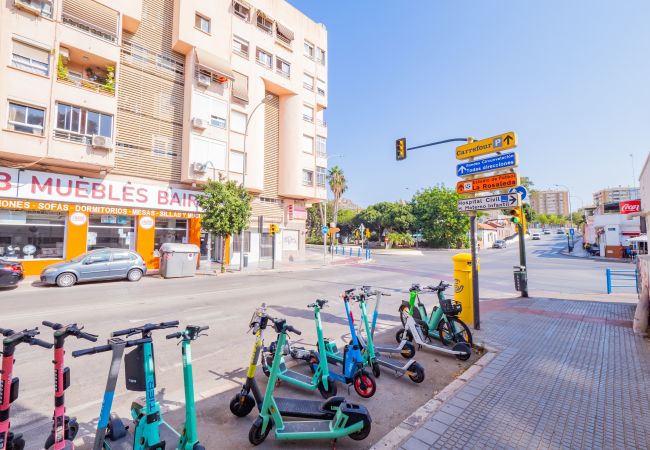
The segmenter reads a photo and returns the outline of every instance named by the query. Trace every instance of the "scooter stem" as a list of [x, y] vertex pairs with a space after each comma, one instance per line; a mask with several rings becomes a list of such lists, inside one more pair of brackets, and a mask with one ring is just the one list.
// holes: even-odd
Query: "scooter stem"
[[[193, 381], [192, 359], [191, 352], [191, 342], [189, 338], [184, 337], [182, 343], [182, 349], [185, 397], [186, 407], [186, 414], [184, 431], [186, 444], [194, 445], [198, 438], [196, 422], [196, 418], [195, 401]], [[179, 447], [179, 450], [186, 450]]]

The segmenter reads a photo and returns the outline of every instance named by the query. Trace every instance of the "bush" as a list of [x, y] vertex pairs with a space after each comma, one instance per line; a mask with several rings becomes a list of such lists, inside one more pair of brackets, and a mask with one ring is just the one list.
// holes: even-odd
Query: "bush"
[[414, 246], [415, 242], [414, 238], [408, 233], [402, 233], [392, 232], [387, 235], [389, 244], [395, 247], [410, 247]]

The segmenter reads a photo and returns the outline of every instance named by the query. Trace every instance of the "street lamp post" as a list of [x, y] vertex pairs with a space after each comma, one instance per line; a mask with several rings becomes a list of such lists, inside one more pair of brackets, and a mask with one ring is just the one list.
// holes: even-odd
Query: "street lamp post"
[[[270, 100], [274, 97], [270, 94], [268, 94], [255, 106], [246, 121], [244, 133], [243, 146], [243, 151], [244, 157], [242, 179], [242, 186], [245, 190], [245, 183], [247, 168], [247, 162], [246, 145], [249, 125], [255, 113], [267, 100]], [[240, 251], [239, 272], [243, 271], [243, 264], [244, 242], [244, 229], [241, 230], [240, 237]], [[272, 255], [272, 258], [275, 258], [275, 255]], [[274, 235], [272, 238], [275, 239]]]

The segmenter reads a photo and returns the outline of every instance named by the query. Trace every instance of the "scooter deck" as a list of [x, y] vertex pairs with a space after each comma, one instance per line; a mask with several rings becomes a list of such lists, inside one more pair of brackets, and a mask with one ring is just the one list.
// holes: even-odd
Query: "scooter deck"
[[290, 379], [304, 383], [311, 384], [312, 382], [312, 377], [306, 375], [292, 370], [288, 370], [284, 364], [280, 366], [280, 370], [279, 377], [280, 379], [285, 378]]
[[307, 400], [284, 398], [275, 397], [275, 401], [282, 415], [292, 417], [328, 420], [332, 419], [335, 415], [335, 411], [328, 411], [322, 408], [324, 402], [316, 400]]
[[277, 430], [277, 435], [279, 436], [283, 434], [294, 433], [311, 433], [330, 432], [331, 420], [312, 420], [310, 421], [299, 421], [285, 422], [283, 430]]
[[401, 365], [395, 360], [378, 356], [377, 355], [376, 362], [380, 365], [391, 369], [397, 371], [404, 373], [408, 367], [412, 364], [413, 360], [404, 360], [404, 364]]

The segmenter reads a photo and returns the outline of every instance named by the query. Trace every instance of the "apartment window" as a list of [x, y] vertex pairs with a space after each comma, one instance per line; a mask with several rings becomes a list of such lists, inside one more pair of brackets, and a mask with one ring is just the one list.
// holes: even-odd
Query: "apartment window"
[[304, 41], [304, 55], [308, 57], [313, 59], [314, 57], [314, 52], [315, 50], [314, 45], [307, 41]]
[[200, 30], [204, 32], [209, 34], [211, 31], [211, 23], [210, 19], [200, 14], [196, 13], [195, 16], [195, 27]]
[[[190, 140], [190, 158], [191, 162], [209, 163], [208, 166], [209, 171], [215, 170], [226, 171], [226, 166], [227, 150], [225, 142], [220, 141], [193, 134], [192, 133]], [[210, 172], [211, 177], [214, 178], [216, 174]]]
[[226, 119], [213, 115], [211, 115], [210, 120], [210, 125], [214, 126], [214, 127], [226, 129]]
[[89, 136], [98, 135], [110, 138], [112, 137], [112, 126], [113, 116], [65, 104], [57, 103], [57, 112], [56, 129], [66, 131], [73, 133]]
[[230, 126], [231, 131], [243, 134], [245, 133], [246, 126], [247, 116], [246, 114], [235, 110], [231, 110], [230, 117], [231, 121]]
[[243, 39], [236, 36], [234, 36], [233, 39], [233, 50], [234, 52], [240, 54], [238, 55], [245, 56], [248, 60], [249, 54], [249, 42]]
[[257, 12], [257, 27], [268, 34], [272, 34], [273, 24], [273, 20], [261, 11], [259, 9]]
[[273, 56], [269, 53], [259, 48], [257, 48], [256, 52], [256, 56], [257, 62], [265, 66], [270, 69], [272, 66]]
[[29, 6], [34, 10], [40, 13], [40, 15], [48, 18], [52, 18], [52, 0], [15, 0], [15, 3], [20, 3]]
[[290, 63], [278, 57], [276, 57], [276, 69], [279, 74], [288, 78], [290, 77]]
[[158, 55], [156, 56], [157, 62], [157, 66], [164, 69], [168, 70], [172, 72], [175, 72], [175, 61], [171, 58], [167, 56], [163, 55]]
[[314, 112], [313, 107], [307, 105], [303, 105], [303, 120], [310, 122], [314, 122]]
[[326, 138], [322, 136], [316, 136], [316, 144], [317, 156], [323, 158], [327, 157], [326, 144]]
[[177, 153], [173, 151], [171, 141], [168, 137], [164, 136], [154, 135], [152, 138], [152, 153], [157, 156], [168, 158], [172, 158], [177, 156]]
[[33, 73], [47, 76], [49, 73], [49, 57], [50, 53], [48, 51], [31, 46], [22, 42], [16, 41], [14, 39], [13, 44], [11, 63], [13, 67]]
[[310, 170], [303, 169], [302, 173], [303, 175], [303, 185], [306, 186], [313, 186], [313, 178], [314, 172]]
[[39, 135], [43, 135], [44, 125], [44, 117], [45, 113], [44, 109], [41, 109], [9, 102], [8, 128], [12, 130]]
[[250, 7], [247, 5], [243, 3], [238, 1], [234, 1], [233, 4], [233, 12], [235, 15], [248, 22], [250, 18]]
[[277, 22], [276, 23], [276, 38], [285, 44], [290, 45], [294, 39], [294, 32], [289, 29], [285, 26]]
[[230, 152], [229, 171], [237, 173], [243, 173], [245, 164], [245, 154], [239, 151], [231, 150]]
[[313, 154], [314, 142], [314, 141], [313, 137], [305, 135], [303, 135], [303, 152], [310, 154]]
[[322, 64], [323, 65], [325, 65], [325, 52], [324, 50], [320, 48], [316, 48], [316, 61]]
[[325, 87], [325, 81], [321, 80], [322, 79], [317, 79], [317, 91], [319, 95], [324, 96], [326, 92]]
[[234, 72], [234, 80], [232, 86], [232, 96], [237, 99], [241, 100], [243, 102], [248, 102], [248, 78], [247, 76], [237, 72]]
[[326, 185], [327, 173], [327, 168], [323, 167], [318, 167], [317, 165], [316, 172], [317, 179], [316, 177], [317, 186], [320, 187], [325, 187]]
[[314, 77], [304, 72], [303, 77], [303, 87], [309, 91], [313, 91], [314, 89]]
[[133, 43], [131, 43], [131, 59], [137, 61], [145, 63], [148, 61], [148, 54], [147, 50], [143, 47], [137, 44]]

